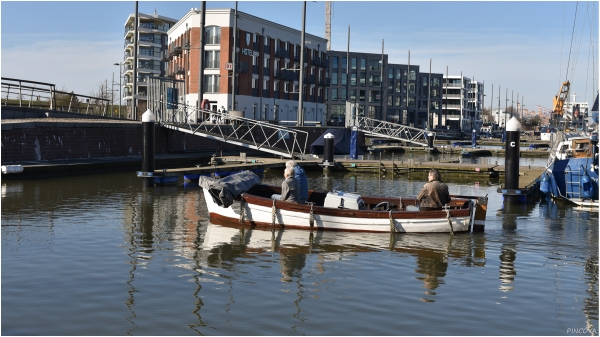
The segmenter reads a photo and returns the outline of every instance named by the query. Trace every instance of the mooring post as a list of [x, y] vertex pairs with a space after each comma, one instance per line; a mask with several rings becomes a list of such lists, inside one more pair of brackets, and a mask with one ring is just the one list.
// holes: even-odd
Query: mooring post
[[513, 116], [508, 122], [506, 126], [505, 160], [505, 188], [507, 191], [504, 196], [506, 202], [510, 204], [517, 203], [519, 196], [513, 192], [519, 188], [519, 171], [520, 149], [520, 139], [521, 123]]
[[148, 109], [142, 116], [143, 140], [142, 163], [143, 186], [154, 186], [155, 154], [155, 115]]

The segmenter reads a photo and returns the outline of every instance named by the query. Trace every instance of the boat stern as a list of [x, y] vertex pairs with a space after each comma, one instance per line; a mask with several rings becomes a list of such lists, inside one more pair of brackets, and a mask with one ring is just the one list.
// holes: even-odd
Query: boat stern
[[486, 196], [477, 198], [472, 200], [473, 205], [472, 210], [472, 226], [471, 228], [473, 233], [480, 233], [484, 232], [485, 222], [487, 211], [487, 207], [488, 199], [487, 194]]

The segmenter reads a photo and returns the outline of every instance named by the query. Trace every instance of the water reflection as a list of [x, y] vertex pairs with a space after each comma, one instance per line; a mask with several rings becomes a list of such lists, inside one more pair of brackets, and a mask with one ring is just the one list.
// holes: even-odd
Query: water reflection
[[[471, 267], [484, 267], [486, 262], [485, 257], [485, 241], [483, 235], [459, 234], [455, 235], [447, 234], [413, 235], [370, 233], [351, 233], [327, 231], [309, 231], [285, 229], [239, 228], [226, 223], [209, 223], [202, 249], [210, 254], [204, 256], [205, 260], [198, 263], [212, 267], [221, 266], [226, 258], [235, 264], [235, 258], [250, 254], [261, 254], [267, 252], [279, 252], [279, 262], [282, 282], [300, 282], [302, 278], [302, 270], [307, 267], [307, 255], [318, 255], [317, 262], [314, 268], [321, 273], [325, 271], [321, 263], [328, 261], [335, 261], [344, 256], [353, 256], [360, 252], [391, 251], [416, 258], [416, 279], [422, 282], [425, 296], [420, 299], [426, 302], [434, 302], [437, 288], [443, 285], [450, 259], [457, 261], [461, 265]], [[235, 256], [222, 256], [225, 250], [240, 252]], [[298, 284], [298, 295], [301, 299], [302, 285]]]

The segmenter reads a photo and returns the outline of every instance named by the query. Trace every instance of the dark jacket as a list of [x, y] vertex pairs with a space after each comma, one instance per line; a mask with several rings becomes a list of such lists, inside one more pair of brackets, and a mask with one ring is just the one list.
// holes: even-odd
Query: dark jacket
[[280, 200], [285, 201], [298, 202], [300, 199], [300, 191], [299, 186], [297, 180], [293, 177], [288, 177], [283, 181], [282, 185], [281, 196]]
[[451, 199], [449, 193], [447, 185], [439, 181], [435, 180], [424, 185], [423, 189], [422, 189], [417, 198], [419, 202], [419, 206], [421, 210], [436, 209], [442, 209], [443, 206], [449, 203]]
[[295, 176], [294, 176], [298, 183], [300, 191], [300, 198], [298, 202], [303, 203], [307, 200], [308, 196], [308, 185], [307, 178], [305, 172], [302, 167], [298, 166], [294, 167]]

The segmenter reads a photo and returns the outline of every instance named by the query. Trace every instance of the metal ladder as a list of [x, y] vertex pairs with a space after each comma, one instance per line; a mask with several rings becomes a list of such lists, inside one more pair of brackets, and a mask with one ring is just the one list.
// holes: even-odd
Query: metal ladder
[[572, 170], [570, 166], [571, 165], [567, 165], [564, 172], [565, 178], [565, 198], [581, 198], [581, 188], [582, 190], [581, 182], [581, 178], [585, 173], [585, 169], [582, 164], [577, 170]]

